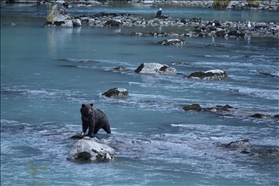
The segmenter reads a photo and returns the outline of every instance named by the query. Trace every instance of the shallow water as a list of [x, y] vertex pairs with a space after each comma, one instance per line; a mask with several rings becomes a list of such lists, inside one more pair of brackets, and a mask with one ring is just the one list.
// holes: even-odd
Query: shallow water
[[[248, 138], [253, 146], [266, 148], [273, 147], [278, 148], [278, 118], [257, 119], [248, 116], [257, 113], [272, 115], [278, 114], [279, 78], [278, 58], [279, 39], [271, 38], [214, 38], [184, 38], [187, 43], [181, 47], [170, 47], [158, 46], [154, 43], [166, 38], [156, 37], [138, 37], [121, 35], [132, 31], [136, 28], [113, 29], [84, 27], [80, 28], [43, 28], [45, 8], [34, 6], [21, 7], [9, 5], [1, 7], [1, 164], [1, 185], [274, 185], [278, 185], [278, 158], [261, 158], [218, 147], [212, 144], [218, 142], [225, 143]], [[112, 129], [112, 135], [107, 135], [103, 130], [96, 135], [100, 140], [104, 140], [117, 150], [116, 158], [112, 163], [82, 164], [70, 162], [66, 159], [75, 141], [69, 138], [82, 130], [79, 111], [81, 103], [92, 103], [107, 113]], [[157, 62], [175, 67], [179, 74], [170, 76], [137, 75], [134, 71], [142, 62]], [[204, 107], [229, 104], [238, 110], [233, 116], [225, 116], [204, 112], [184, 112], [183, 105], [197, 103]], [[198, 81], [185, 78], [192, 72], [212, 69], [221, 69], [227, 72], [229, 79], [224, 81]], [[102, 93], [113, 87], [126, 88], [129, 92], [129, 97], [125, 99], [111, 99], [103, 97]], [[201, 12], [206, 15], [216, 12], [229, 16], [228, 12], [199, 9], [178, 9], [169, 8], [169, 14], [183, 14], [189, 18], [193, 16], [189, 12]], [[96, 11], [120, 12], [124, 11], [139, 12], [143, 8], [111, 7], [95, 7]], [[275, 15], [271, 13], [256, 12], [260, 15], [267, 15], [264, 19], [271, 21]], [[125, 66], [129, 71], [119, 72], [112, 69], [117, 66]], [[87, 8], [68, 10], [74, 12], [92, 12]], [[187, 62], [188, 65], [172, 66], [172, 62]], [[213, 42], [221, 44], [224, 47], [206, 47]], [[228, 11], [239, 16], [246, 12]], [[16, 27], [5, 26], [10, 22], [16, 22]], [[146, 8], [143, 14], [149, 15], [150, 10]], [[160, 28], [144, 28], [148, 31]]]

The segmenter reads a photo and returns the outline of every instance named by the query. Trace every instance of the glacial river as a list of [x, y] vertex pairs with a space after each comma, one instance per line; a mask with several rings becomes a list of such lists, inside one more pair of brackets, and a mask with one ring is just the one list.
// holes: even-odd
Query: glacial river
[[[244, 154], [235, 150], [216, 146], [215, 142], [228, 143], [238, 140], [248, 139], [254, 149], [279, 149], [279, 120], [273, 117], [261, 118], [252, 118], [252, 114], [259, 113], [269, 116], [279, 115], [279, 38], [204, 38], [183, 38], [187, 43], [181, 47], [160, 46], [153, 44], [167, 38], [161, 37], [138, 37], [121, 34], [138, 30], [135, 28], [94, 28], [85, 26], [77, 28], [43, 28], [48, 10], [47, 6], [21, 5], [9, 5], [1, 4], [1, 186], [34, 185], [81, 185], [85, 186], [102, 185], [157, 185], [222, 186], [226, 185], [245, 186], [279, 186], [279, 156], [258, 156], [254, 154]], [[116, 150], [115, 161], [104, 163], [76, 163], [68, 161], [67, 157], [76, 140], [69, 138], [82, 130], [79, 110], [82, 103], [92, 103], [107, 114], [112, 130], [111, 136], [100, 130], [96, 136], [107, 143]], [[182, 18], [200, 17], [205, 20], [278, 21], [278, 13], [259, 11], [222, 11], [206, 9], [163, 7], [164, 14]], [[94, 14], [100, 12], [127, 12], [149, 17], [154, 16], [158, 8], [130, 6], [79, 7], [68, 9], [68, 14]], [[178, 75], [148, 75], [138, 74], [133, 71], [143, 62], [155, 62], [172, 66], [178, 71]], [[226, 71], [229, 79], [221, 81], [190, 80], [186, 77], [193, 72], [208, 70], [219, 69]], [[183, 105], [199, 104], [203, 107], [211, 107], [228, 104], [237, 110], [231, 115], [224, 115], [208, 112], [183, 111]], [[102, 93], [113, 87], [126, 88], [129, 92], [129, 97], [124, 99], [114, 99], [103, 97]], [[124, 66], [129, 70], [122, 72], [113, 69], [118, 66]], [[223, 47], [208, 47], [212, 42], [220, 44]], [[160, 29], [145, 27], [146, 32]], [[11, 22], [17, 26], [6, 26]], [[174, 62], [186, 62], [179, 65]]]

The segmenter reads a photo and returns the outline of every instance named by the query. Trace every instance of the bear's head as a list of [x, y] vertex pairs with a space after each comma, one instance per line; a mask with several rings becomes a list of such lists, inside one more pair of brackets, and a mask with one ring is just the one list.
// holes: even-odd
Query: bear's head
[[88, 118], [92, 116], [93, 114], [93, 104], [82, 104], [82, 106], [80, 110], [81, 116], [85, 118]]

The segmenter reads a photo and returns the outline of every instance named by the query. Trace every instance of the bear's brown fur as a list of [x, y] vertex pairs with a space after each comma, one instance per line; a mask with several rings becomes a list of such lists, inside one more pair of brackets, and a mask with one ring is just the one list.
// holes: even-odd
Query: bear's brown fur
[[93, 137], [93, 134], [97, 134], [100, 128], [101, 128], [107, 132], [109, 135], [111, 132], [110, 125], [107, 117], [105, 113], [99, 109], [95, 108], [93, 108], [93, 104], [82, 104], [80, 111], [81, 115], [82, 125], [82, 135], [85, 135], [86, 132], [89, 127], [89, 130], [87, 136]]

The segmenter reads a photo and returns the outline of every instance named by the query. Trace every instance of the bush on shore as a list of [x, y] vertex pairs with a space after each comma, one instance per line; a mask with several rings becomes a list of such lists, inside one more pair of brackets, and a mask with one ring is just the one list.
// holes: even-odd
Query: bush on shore
[[218, 9], [226, 9], [227, 5], [228, 6], [230, 2], [230, 0], [214, 0], [213, 4], [212, 5], [213, 8]]

